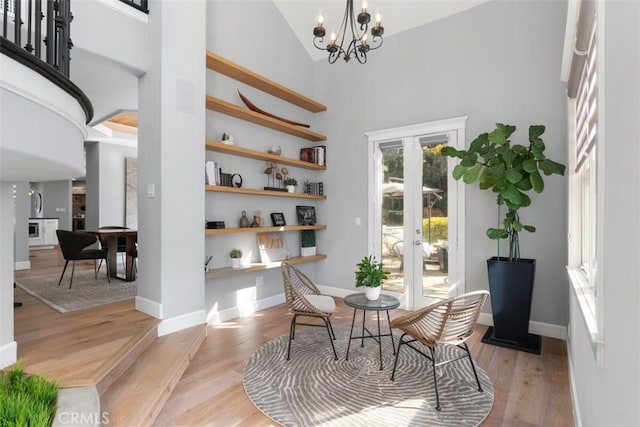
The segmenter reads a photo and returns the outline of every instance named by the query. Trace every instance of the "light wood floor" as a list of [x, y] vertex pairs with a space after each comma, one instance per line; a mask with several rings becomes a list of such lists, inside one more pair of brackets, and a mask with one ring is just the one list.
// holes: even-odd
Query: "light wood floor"
[[[254, 407], [245, 394], [242, 385], [242, 371], [244, 364], [255, 350], [270, 339], [288, 332], [290, 318], [283, 304], [251, 315], [208, 328], [208, 336], [156, 420], [154, 426], [270, 426], [275, 424]], [[493, 383], [495, 391], [494, 407], [482, 426], [574, 426], [568, 375], [566, 342], [543, 337], [543, 350], [540, 356], [483, 344], [479, 341], [487, 327], [479, 326], [475, 335], [469, 343], [474, 360], [487, 372]], [[16, 290], [16, 299], [26, 304], [16, 309], [15, 326], [19, 356], [28, 349], [33, 354], [48, 354], [46, 340], [39, 338], [49, 335], [48, 329], [74, 313], [60, 314], [48, 308], [20, 290]], [[17, 277], [28, 277], [60, 272], [63, 262], [56, 250], [32, 251], [32, 270], [15, 272]], [[113, 304], [96, 309], [97, 324], [103, 316], [114, 318], [130, 314], [133, 304]], [[336, 324], [349, 324], [353, 310], [344, 305], [341, 299], [337, 298], [338, 309], [332, 320]], [[64, 331], [57, 331], [58, 339], [64, 340]], [[35, 327], [37, 318], [41, 319], [39, 329]], [[110, 340], [109, 334], [102, 334], [105, 340]], [[86, 315], [81, 321], [92, 322]], [[64, 346], [60, 345], [58, 351], [63, 352]], [[38, 350], [38, 341], [43, 344]], [[52, 355], [52, 364], [57, 363]], [[57, 353], [56, 358], [65, 357]]]

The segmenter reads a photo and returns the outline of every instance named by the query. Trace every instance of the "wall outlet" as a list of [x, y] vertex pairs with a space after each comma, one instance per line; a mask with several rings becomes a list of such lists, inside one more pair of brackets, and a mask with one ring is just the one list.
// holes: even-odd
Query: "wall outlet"
[[264, 284], [263, 277], [264, 276], [257, 276], [256, 279], [256, 286], [262, 286]]

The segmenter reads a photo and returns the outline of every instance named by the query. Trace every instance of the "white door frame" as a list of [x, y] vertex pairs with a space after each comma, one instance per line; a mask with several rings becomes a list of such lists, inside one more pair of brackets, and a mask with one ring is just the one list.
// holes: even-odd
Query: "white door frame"
[[[364, 132], [368, 139], [368, 195], [371, 202], [368, 207], [368, 253], [375, 255], [378, 259], [382, 259], [381, 248], [382, 238], [378, 220], [381, 216], [382, 199], [380, 189], [383, 177], [380, 173], [382, 160], [380, 155], [378, 145], [384, 142], [405, 139], [432, 134], [446, 133], [455, 136], [449, 140], [448, 144], [458, 149], [465, 148], [465, 129], [467, 116], [453, 118], [374, 131]], [[465, 186], [452, 178], [449, 172], [448, 181], [448, 188], [449, 196], [454, 195], [448, 199], [449, 257], [449, 266], [450, 296], [458, 295], [464, 292], [465, 286], [465, 250], [464, 246], [465, 216], [464, 202], [465, 198]], [[401, 307], [407, 309], [414, 309], [416, 303], [413, 289], [408, 289], [402, 294], [397, 294], [401, 302]], [[448, 158], [448, 170], [451, 171], [456, 164], [455, 159]]]

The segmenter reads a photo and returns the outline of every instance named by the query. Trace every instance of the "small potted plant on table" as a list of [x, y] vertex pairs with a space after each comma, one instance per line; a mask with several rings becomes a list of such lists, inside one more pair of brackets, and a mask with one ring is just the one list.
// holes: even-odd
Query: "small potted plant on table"
[[229, 255], [231, 259], [232, 263], [232, 268], [239, 268], [241, 267], [241, 263], [242, 251], [239, 249], [235, 248], [230, 251]]
[[378, 263], [375, 258], [370, 255], [364, 258], [357, 264], [358, 270], [355, 271], [356, 283], [356, 287], [365, 286], [365, 293], [368, 300], [376, 300], [380, 297], [381, 286], [384, 280], [388, 278], [389, 272], [383, 270], [382, 263]]
[[285, 178], [284, 183], [287, 188], [287, 190], [289, 193], [293, 193], [295, 192], [295, 188], [297, 185], [297, 181], [295, 178], [289, 177], [287, 178]]

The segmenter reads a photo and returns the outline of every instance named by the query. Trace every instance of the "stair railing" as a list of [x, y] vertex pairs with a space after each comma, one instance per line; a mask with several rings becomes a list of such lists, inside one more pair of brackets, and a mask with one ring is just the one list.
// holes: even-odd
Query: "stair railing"
[[[2, 42], [11, 42], [33, 55], [43, 60], [68, 78], [70, 69], [70, 52], [73, 45], [70, 35], [70, 25], [73, 18], [70, 8], [70, 0], [44, 0], [47, 8], [43, 14], [43, 0], [0, 0], [3, 15], [2, 32]], [[43, 20], [45, 25], [46, 36], [42, 38]], [[46, 48], [45, 58], [43, 58], [42, 48], [43, 43]], [[22, 45], [23, 37], [26, 37], [26, 44]], [[26, 19], [26, 27], [23, 18]]]

